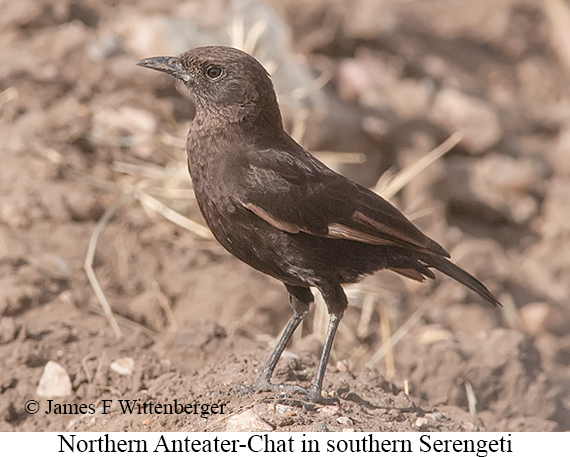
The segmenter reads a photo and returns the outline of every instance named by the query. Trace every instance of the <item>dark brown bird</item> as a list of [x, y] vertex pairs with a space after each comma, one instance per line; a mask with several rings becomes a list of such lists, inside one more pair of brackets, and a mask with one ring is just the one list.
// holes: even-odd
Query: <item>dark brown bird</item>
[[310, 287], [317, 287], [327, 304], [330, 319], [320, 363], [308, 395], [310, 402], [331, 403], [321, 395], [323, 378], [336, 331], [348, 303], [341, 284], [358, 282], [363, 276], [385, 268], [418, 281], [436, 277], [430, 268], [439, 270], [477, 293], [495, 307], [500, 304], [481, 282], [448, 260], [449, 254], [437, 243], [426, 236], [392, 205], [378, 195], [331, 170], [300, 146], [284, 131], [280, 112], [271, 80], [263, 66], [251, 56], [235, 48], [211, 46], [193, 49], [176, 57], [154, 57], [138, 61], [138, 65], [167, 73], [182, 81], [195, 97], [196, 113], [187, 138], [188, 164], [197, 200], [205, 221], [218, 241], [232, 254], [254, 268], [282, 281], [288, 291], [294, 313], [266, 365], [252, 388], [259, 391], [285, 387], [271, 385], [270, 379], [281, 354], [314, 300]]

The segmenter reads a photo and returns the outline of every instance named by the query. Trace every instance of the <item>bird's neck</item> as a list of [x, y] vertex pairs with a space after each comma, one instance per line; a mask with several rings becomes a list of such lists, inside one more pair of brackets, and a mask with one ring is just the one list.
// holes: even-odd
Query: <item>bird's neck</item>
[[275, 99], [261, 97], [263, 98], [228, 106], [219, 106], [204, 104], [198, 102], [196, 106], [196, 114], [193, 122], [193, 126], [208, 135], [218, 134], [228, 129], [248, 131], [255, 131], [255, 135], [259, 136], [266, 132], [271, 135], [283, 130], [283, 126], [281, 114], [279, 108]]

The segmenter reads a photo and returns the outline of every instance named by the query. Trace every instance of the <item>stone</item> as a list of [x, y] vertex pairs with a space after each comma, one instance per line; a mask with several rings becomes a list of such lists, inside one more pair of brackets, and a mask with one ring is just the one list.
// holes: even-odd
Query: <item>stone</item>
[[532, 302], [523, 306], [519, 311], [520, 316], [526, 330], [530, 335], [535, 336], [541, 333], [550, 331], [550, 332], [562, 335], [566, 334], [569, 329], [569, 319], [563, 311], [545, 302]]
[[72, 386], [70, 378], [64, 367], [55, 361], [48, 361], [45, 366], [44, 371], [38, 385], [36, 392], [37, 395], [44, 398], [50, 398], [67, 397], [72, 394]]
[[463, 93], [453, 88], [444, 88], [436, 94], [429, 116], [434, 121], [451, 132], [460, 131], [464, 134], [463, 143], [471, 154], [481, 154], [497, 143], [502, 135], [498, 114], [494, 108], [483, 100]]
[[257, 413], [250, 409], [243, 412], [228, 419], [225, 432], [266, 432], [273, 431], [273, 427], [258, 415]]
[[12, 317], [2, 317], [0, 320], [0, 344], [5, 344], [9, 343], [15, 339], [17, 335], [18, 329], [17, 325]]
[[115, 372], [123, 376], [129, 376], [133, 373], [135, 365], [133, 358], [129, 357], [117, 359], [110, 364], [110, 369]]

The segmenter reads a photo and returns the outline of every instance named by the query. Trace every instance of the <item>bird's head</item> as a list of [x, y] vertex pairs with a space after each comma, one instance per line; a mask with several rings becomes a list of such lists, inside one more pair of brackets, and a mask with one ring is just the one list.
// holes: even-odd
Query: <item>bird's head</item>
[[244, 52], [234, 48], [219, 46], [208, 46], [193, 49], [174, 57], [163, 56], [148, 58], [138, 61], [136, 65], [164, 72], [182, 81], [190, 90], [194, 96], [197, 107], [197, 115], [205, 120], [224, 119], [233, 123], [246, 122], [255, 124], [260, 122], [268, 126], [282, 126], [281, 118], [272, 82], [266, 70], [255, 58]]

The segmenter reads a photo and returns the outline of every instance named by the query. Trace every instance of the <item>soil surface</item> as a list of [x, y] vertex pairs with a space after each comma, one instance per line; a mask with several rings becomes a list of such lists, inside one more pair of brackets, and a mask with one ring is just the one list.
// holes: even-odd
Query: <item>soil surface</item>
[[[522, 0], [496, 2], [336, 0], [224, 1], [4, 0], [0, 24], [0, 431], [207, 431], [236, 430], [321, 431], [562, 431], [570, 429], [570, 94], [569, 6], [566, 2]], [[351, 304], [340, 327], [323, 389], [341, 403], [327, 406], [304, 403], [302, 396], [272, 392], [239, 394], [239, 386], [253, 383], [291, 313], [283, 285], [232, 258], [212, 239], [199, 216], [185, 164], [184, 139], [194, 112], [190, 98], [167, 77], [135, 66], [138, 59], [155, 55], [171, 55], [205, 44], [237, 45], [255, 54], [272, 73], [288, 129], [302, 144], [331, 166], [361, 183], [387, 191], [385, 172], [397, 173], [418, 160], [456, 131], [464, 133], [460, 145], [428, 167], [390, 200], [450, 252], [454, 261], [481, 279], [505, 306], [495, 310], [447, 277], [420, 284], [383, 271], [347, 289]], [[327, 316], [319, 299], [278, 366], [273, 381], [309, 387], [319, 359]], [[123, 336], [118, 339], [84, 270], [89, 246], [95, 249], [91, 266]], [[184, 414], [164, 414], [164, 409], [190, 404]], [[39, 411], [31, 415], [29, 399], [39, 401]], [[134, 412], [122, 411], [129, 400]]]

